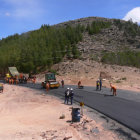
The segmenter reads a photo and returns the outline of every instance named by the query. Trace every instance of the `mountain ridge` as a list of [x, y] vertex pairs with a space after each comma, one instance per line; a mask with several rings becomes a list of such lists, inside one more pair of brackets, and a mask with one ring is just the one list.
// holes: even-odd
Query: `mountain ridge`
[[[86, 18], [82, 18], [61, 23], [52, 26], [46, 25], [42, 25], [40, 29], [21, 34], [21, 35], [16, 34], [0, 41], [0, 52], [1, 50], [0, 57], [2, 62], [1, 65], [1, 69], [4, 68], [4, 69], [8, 66], [16, 66], [24, 72], [38, 72], [42, 69], [49, 69], [53, 65], [61, 61], [65, 58], [82, 59], [91, 59], [99, 62], [132, 66], [140, 67], [140, 65], [138, 62], [140, 59], [140, 27], [136, 23], [132, 23], [132, 21], [125, 21], [118, 19], [111, 19], [99, 17], [88, 17]], [[125, 61], [130, 58], [129, 62]]]

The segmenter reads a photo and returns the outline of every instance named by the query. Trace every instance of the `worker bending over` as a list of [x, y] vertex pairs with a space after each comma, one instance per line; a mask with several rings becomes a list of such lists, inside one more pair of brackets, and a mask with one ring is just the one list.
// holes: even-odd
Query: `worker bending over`
[[113, 84], [112, 86], [112, 83], [110, 83], [111, 91], [111, 93], [113, 89], [113, 96], [116, 96], [116, 88]]

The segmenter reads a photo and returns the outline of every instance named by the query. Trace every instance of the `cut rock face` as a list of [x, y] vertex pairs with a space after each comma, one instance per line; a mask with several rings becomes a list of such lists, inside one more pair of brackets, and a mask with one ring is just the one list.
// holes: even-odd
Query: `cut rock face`
[[111, 79], [111, 75], [110, 77], [109, 73], [105, 72], [101, 71], [103, 72], [100, 72], [100, 75], [101, 79], [109, 79], [107, 80]]

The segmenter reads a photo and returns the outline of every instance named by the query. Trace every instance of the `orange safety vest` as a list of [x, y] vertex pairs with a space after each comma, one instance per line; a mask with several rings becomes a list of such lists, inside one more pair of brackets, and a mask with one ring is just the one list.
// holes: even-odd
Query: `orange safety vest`
[[111, 88], [114, 90], [116, 90], [116, 87], [113, 85], [111, 85]]
[[46, 90], [49, 90], [49, 83], [47, 83], [46, 86]]

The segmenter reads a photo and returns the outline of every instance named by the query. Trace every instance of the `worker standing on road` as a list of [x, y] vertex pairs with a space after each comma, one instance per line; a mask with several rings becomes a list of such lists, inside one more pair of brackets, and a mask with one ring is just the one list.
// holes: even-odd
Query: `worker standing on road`
[[73, 100], [74, 94], [72, 87], [70, 90], [70, 94], [71, 106], [73, 104]]
[[46, 91], [48, 92], [50, 87], [49, 84], [49, 82], [47, 82], [46, 85]]
[[23, 74], [23, 77], [22, 82], [25, 83], [26, 83], [26, 78]]
[[99, 87], [100, 83], [99, 78], [96, 82], [96, 90], [99, 90]]
[[9, 84], [11, 84], [12, 80], [11, 82], [11, 78], [9, 78]]
[[100, 89], [101, 91], [102, 85], [102, 80], [101, 77], [99, 83]]
[[62, 78], [61, 85], [62, 83], [62, 88], [64, 88], [64, 80]]
[[113, 84], [112, 86], [112, 83], [110, 83], [111, 91], [111, 93], [113, 89], [113, 96], [116, 96], [116, 88]]
[[68, 87], [67, 90], [65, 92], [65, 99], [64, 103], [65, 105], [67, 101], [67, 105], [69, 101], [70, 89]]
[[14, 84], [14, 80], [12, 76], [11, 81], [12, 86]]
[[10, 78], [11, 78], [10, 74], [8, 72], [6, 75], [6, 82], [8, 83]]
[[22, 83], [23, 81], [22, 82], [23, 78], [23, 74], [21, 72], [20, 74], [19, 78], [20, 76], [20, 81], [18, 82]]
[[34, 77], [33, 80], [33, 84], [37, 83], [36, 82], [36, 77]]
[[18, 83], [18, 76], [17, 75], [15, 76], [16, 86]]
[[18, 83], [18, 78], [16, 78], [16, 86]]

